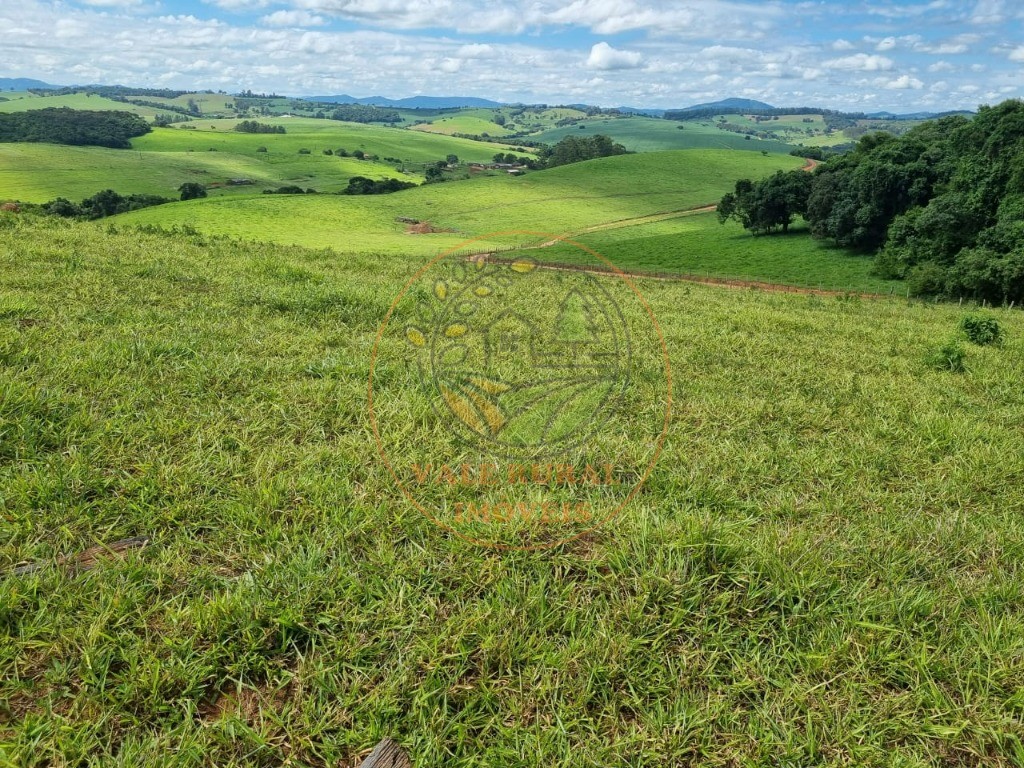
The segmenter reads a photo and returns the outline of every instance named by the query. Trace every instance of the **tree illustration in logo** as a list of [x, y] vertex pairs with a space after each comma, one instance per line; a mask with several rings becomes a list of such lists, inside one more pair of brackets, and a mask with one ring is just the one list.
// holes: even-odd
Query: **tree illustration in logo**
[[406, 340], [416, 351], [422, 381], [433, 389], [435, 410], [464, 442], [514, 454], [534, 455], [561, 450], [584, 440], [604, 423], [615, 409], [627, 385], [630, 352], [627, 329], [616, 302], [592, 275], [577, 273], [536, 279], [540, 270], [534, 261], [520, 260], [505, 265], [480, 261], [453, 277], [436, 281], [421, 322], [406, 327]]

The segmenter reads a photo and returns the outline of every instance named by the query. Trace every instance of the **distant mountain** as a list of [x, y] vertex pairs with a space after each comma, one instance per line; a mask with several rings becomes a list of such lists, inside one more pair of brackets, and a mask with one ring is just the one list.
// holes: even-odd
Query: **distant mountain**
[[615, 107], [619, 112], [627, 114], [634, 114], [653, 117], [663, 117], [666, 110], [662, 109], [626, 107], [628, 106], [621, 106], [619, 107]]
[[954, 111], [936, 112], [921, 112], [901, 114], [897, 114], [885, 111], [867, 114], [866, 117], [876, 119], [905, 120], [927, 120], [954, 115], [973, 115], [976, 113], [966, 110], [952, 110]]
[[704, 103], [684, 108], [678, 111], [683, 111], [720, 108], [725, 109], [762, 110], [776, 109], [772, 105], [756, 100], [737, 98], [728, 98], [716, 102]]
[[34, 89], [57, 90], [64, 86], [53, 85], [42, 81], [28, 78], [8, 78], [0, 77], [0, 91], [24, 91]]
[[358, 98], [343, 94], [342, 95], [305, 97], [306, 100], [326, 103], [353, 104], [412, 109], [438, 109], [464, 107], [493, 108], [504, 106], [500, 102], [474, 97], [450, 97], [418, 96], [399, 99], [392, 99], [380, 96]]

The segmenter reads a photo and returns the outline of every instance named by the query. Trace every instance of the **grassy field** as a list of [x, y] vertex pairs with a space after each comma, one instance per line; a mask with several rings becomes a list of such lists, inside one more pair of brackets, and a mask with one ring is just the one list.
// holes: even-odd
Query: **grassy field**
[[[62, 107], [90, 110], [110, 110], [129, 111], [151, 119], [159, 114], [175, 115], [170, 110], [163, 111], [156, 108], [121, 102], [84, 92], [55, 96], [42, 96], [27, 92], [2, 92], [1, 95], [11, 100], [0, 103], [0, 112], [10, 112]], [[170, 106], [186, 108], [190, 99], [196, 103], [203, 114], [213, 114], [234, 111], [234, 98], [223, 94], [205, 93], [197, 93], [173, 98], [151, 96], [129, 97]]]
[[133, 147], [141, 151], [162, 152], [207, 151], [211, 149], [242, 154], [255, 154], [257, 147], [265, 146], [272, 152], [295, 154], [300, 149], [308, 149], [313, 153], [343, 148], [350, 153], [358, 149], [382, 157], [393, 157], [411, 163], [433, 162], [444, 159], [449, 154], [457, 154], [462, 161], [489, 162], [495, 153], [512, 147], [417, 131], [338, 121], [307, 118], [260, 118], [258, 122], [285, 127], [287, 134], [246, 134], [232, 131], [239, 121], [235, 119], [213, 120], [197, 120], [187, 124], [195, 130], [178, 127], [156, 129], [151, 133], [133, 140]]
[[[776, 170], [799, 167], [803, 161], [794, 157], [730, 151], [692, 150], [611, 157], [528, 174], [519, 178], [491, 177], [421, 187], [390, 195], [366, 197], [255, 197], [192, 201], [134, 212], [117, 218], [117, 223], [164, 226], [189, 225], [207, 233], [350, 251], [429, 255], [473, 237], [511, 229], [560, 234], [594, 225], [664, 211], [680, 210], [715, 202], [742, 176], [763, 176]], [[410, 236], [398, 217], [428, 221], [436, 228], [453, 232]], [[515, 243], [544, 240], [539, 236], [498, 236], [478, 244], [480, 248], [499, 247]]]
[[[171, 196], [184, 181], [221, 185], [231, 178], [248, 178], [256, 182], [254, 186], [211, 188], [211, 195], [247, 193], [288, 184], [325, 191], [339, 191], [355, 174], [373, 179], [392, 177], [420, 182], [423, 165], [456, 153], [464, 161], [487, 161], [506, 146], [419, 132], [327, 120], [275, 118], [260, 121], [286, 126], [287, 134], [245, 134], [232, 131], [238, 120], [197, 120], [187, 124], [195, 128], [154, 128], [151, 133], [133, 140], [133, 151], [23, 143], [0, 144], [0, 198], [39, 203], [61, 196], [77, 200], [109, 187], [123, 194], [148, 193]], [[324, 150], [335, 152], [339, 149], [395, 158], [403, 163], [359, 161], [354, 158], [323, 155]]]
[[[817, 288], [877, 293], [905, 292], [905, 285], [898, 281], [883, 280], [870, 274], [872, 258], [855, 255], [812, 238], [799, 222], [785, 235], [754, 237], [735, 223], [720, 224], [715, 213], [704, 213], [631, 226], [573, 234], [572, 239], [600, 253], [620, 269], [739, 279]], [[532, 250], [524, 254], [540, 260], [564, 263], [579, 263], [586, 255], [575, 247], [560, 243], [551, 246]]]
[[547, 143], [554, 143], [569, 135], [584, 135], [601, 134], [608, 135], [631, 151], [646, 152], [665, 150], [702, 148], [711, 149], [733, 149], [749, 151], [768, 151], [774, 153], [787, 153], [792, 146], [778, 141], [767, 141], [755, 139], [746, 140], [744, 136], [724, 131], [696, 122], [679, 123], [662, 119], [643, 117], [629, 117], [616, 119], [602, 118], [587, 119], [570, 126], [546, 130], [529, 137]]
[[[613, 526], [544, 553], [495, 552], [453, 538], [407, 507], [376, 460], [366, 409], [366, 379], [376, 327], [415, 261], [174, 236], [116, 233], [79, 224], [33, 222], [0, 217], [0, 629], [0, 753], [10, 765], [354, 765], [384, 735], [401, 741], [417, 766], [745, 765], [1014, 766], [1022, 763], [1024, 597], [1020, 424], [1024, 418], [1024, 316], [1001, 310], [1005, 347], [968, 349], [968, 373], [934, 370], [924, 359], [954, 333], [963, 309], [895, 300], [839, 300], [648, 281], [638, 283], [663, 326], [674, 373], [676, 407], [663, 457], [640, 494]], [[76, 568], [79, 552], [129, 536], [149, 536], [147, 547]], [[395, 368], [379, 384], [393, 398], [419, 386], [414, 371]], [[45, 566], [18, 576], [9, 571], [25, 561]]]
[[210, 196], [245, 194], [289, 184], [331, 193], [346, 187], [349, 178], [358, 175], [376, 179], [392, 177], [420, 181], [421, 176], [402, 174], [385, 164], [317, 154], [308, 156], [278, 151], [263, 153], [226, 152], [177, 152], [118, 150], [93, 147], [74, 147], [45, 144], [12, 143], [0, 145], [0, 199], [14, 199], [29, 202], [44, 202], [62, 196], [76, 201], [109, 187], [122, 194], [145, 193], [174, 197], [181, 183], [224, 184], [231, 178], [248, 178], [256, 183], [251, 186], [209, 188]]
[[147, 118], [152, 118], [159, 114], [174, 114], [149, 107], [119, 102], [96, 95], [89, 95], [85, 93], [79, 93], [57, 96], [40, 96], [29, 93], [20, 98], [0, 103], [0, 112], [7, 113], [50, 108], [61, 108], [65, 107], [74, 109], [107, 111], [109, 110], [131, 112]]
[[414, 130], [447, 135], [458, 133], [474, 135], [480, 135], [486, 133], [492, 136], [502, 137], [511, 132], [507, 129], [495, 123], [487, 117], [463, 114], [440, 117], [430, 122], [417, 125], [412, 128]]

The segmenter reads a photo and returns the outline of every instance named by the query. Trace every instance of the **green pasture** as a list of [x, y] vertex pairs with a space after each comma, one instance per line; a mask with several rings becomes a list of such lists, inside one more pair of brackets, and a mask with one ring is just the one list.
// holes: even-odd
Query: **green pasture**
[[236, 119], [198, 120], [185, 124], [195, 128], [175, 127], [156, 129], [151, 133], [133, 140], [133, 147], [142, 151], [204, 151], [213, 150], [254, 155], [258, 147], [265, 146], [269, 152], [296, 153], [301, 149], [308, 149], [313, 153], [342, 148], [350, 153], [357, 149], [382, 157], [393, 157], [411, 163], [432, 162], [445, 159], [448, 154], [457, 154], [462, 161], [488, 162], [496, 152], [510, 149], [503, 145], [397, 128], [310, 118], [254, 118], [260, 123], [285, 126], [286, 134], [248, 134], [235, 132], [232, 128], [240, 122]]
[[[901, 300], [833, 299], [638, 279], [663, 332], [673, 374], [674, 407], [663, 454], [641, 491], [612, 525], [546, 552], [495, 551], [466, 543], [429, 522], [404, 500], [377, 456], [366, 402], [369, 360], [379, 322], [419, 260], [225, 241], [186, 233], [159, 235], [0, 214], [0, 761], [13, 765], [355, 766], [386, 735], [407, 749], [414, 765], [460, 768], [560, 766], [979, 766], [1009, 768], [1022, 764], [1024, 606], [1022, 452], [1024, 319], [1019, 311], [988, 311], [1007, 331], [1003, 347], [968, 347], [965, 373], [936, 370], [925, 361], [953, 335], [967, 308]], [[390, 403], [423, 389], [414, 367], [378, 367], [378, 397]], [[639, 348], [631, 362], [638, 386], [646, 386], [661, 363]], [[440, 446], [451, 439], [440, 416], [429, 408], [416, 415]], [[108, 545], [141, 535], [147, 546], [117, 555]], [[650, 449], [625, 440], [622, 451]]]
[[448, 135], [459, 133], [473, 135], [487, 134], [498, 137], [504, 136], [511, 132], [506, 128], [495, 123], [487, 117], [461, 114], [439, 117], [430, 122], [413, 126], [411, 130]]
[[0, 103], [0, 113], [6, 113], [53, 108], [67, 108], [83, 110], [112, 111], [130, 112], [148, 118], [152, 118], [159, 114], [174, 114], [149, 107], [136, 105], [116, 101], [99, 96], [80, 93], [56, 96], [40, 96], [30, 93], [24, 94], [22, 98], [13, 98], [4, 92], [3, 94], [12, 100]]
[[277, 151], [247, 154], [223, 151], [143, 151], [26, 143], [0, 143], [0, 200], [13, 199], [28, 202], [45, 202], [60, 196], [77, 201], [104, 189], [113, 189], [122, 194], [144, 193], [175, 197], [181, 184], [188, 182], [223, 185], [231, 179], [246, 178], [256, 182], [251, 186], [224, 186], [209, 188], [209, 195], [245, 194], [289, 184], [329, 192], [342, 190], [353, 175], [375, 178], [394, 177], [417, 181], [422, 177], [402, 175], [386, 164], [313, 154], [307, 156]]
[[766, 151], [774, 153], [790, 152], [791, 146], [778, 141], [765, 141], [752, 138], [748, 141], [744, 136], [694, 122], [679, 122], [647, 117], [636, 116], [616, 119], [606, 118], [587, 119], [570, 126], [549, 129], [531, 136], [530, 138], [552, 144], [570, 135], [586, 136], [600, 133], [609, 136], [632, 151], [645, 152], [678, 149], [731, 149], [747, 151]]
[[[591, 226], [661, 212], [686, 209], [714, 203], [742, 177], [760, 177], [780, 169], [800, 167], [804, 160], [789, 156], [731, 151], [690, 150], [684, 151], [615, 156], [514, 177], [490, 177], [424, 186], [389, 195], [366, 197], [307, 196], [300, 197], [268, 196], [192, 201], [127, 213], [116, 220], [122, 224], [168, 226], [187, 225], [212, 234], [350, 251], [428, 255], [455, 246], [467, 239], [507, 230], [521, 230], [558, 235]], [[532, 235], [497, 235], [472, 246], [481, 249], [545, 240], [544, 234]], [[455, 231], [430, 234], [408, 234], [399, 217], [431, 222], [435, 228]]]
[[[720, 224], [715, 213], [701, 213], [649, 223], [576, 234], [570, 239], [598, 252], [615, 266], [626, 271], [643, 271], [703, 277], [726, 278], [847, 291], [904, 294], [904, 283], [883, 280], [871, 275], [872, 258], [856, 255], [814, 239], [799, 222], [786, 235], [754, 236], [735, 223]], [[547, 247], [528, 250], [524, 254], [543, 261], [591, 264], [594, 259], [571, 244], [558, 243]]]

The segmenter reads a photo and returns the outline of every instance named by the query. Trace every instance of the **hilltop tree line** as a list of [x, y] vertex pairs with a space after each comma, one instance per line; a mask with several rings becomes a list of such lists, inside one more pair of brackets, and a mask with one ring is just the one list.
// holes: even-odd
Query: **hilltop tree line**
[[400, 123], [402, 119], [398, 111], [366, 105], [353, 104], [337, 105], [330, 114], [330, 119], [349, 122], [366, 123], [380, 122], [385, 123]]
[[245, 120], [235, 125], [233, 131], [252, 134], [285, 134], [286, 130], [284, 126], [276, 125], [271, 125], [249, 120]]
[[130, 112], [77, 110], [66, 108], [50, 108], [0, 115], [0, 142], [41, 142], [80, 146], [99, 146], [111, 148], [130, 148], [130, 139], [149, 133], [152, 129], [145, 119]]
[[952, 116], [925, 123], [898, 137], [883, 133], [870, 134], [861, 139], [852, 152], [826, 160], [811, 174], [800, 171], [780, 173], [757, 182], [742, 180], [720, 203], [719, 219], [735, 218], [756, 234], [787, 229], [797, 214], [806, 220], [813, 235], [852, 250], [876, 254], [875, 271], [882, 277], [908, 279], [911, 291], [918, 295], [960, 296], [996, 302], [1024, 300], [1024, 101], [1011, 100], [994, 107], [982, 107], [974, 119]]
[[598, 134], [591, 136], [568, 136], [559, 141], [556, 145], [542, 149], [538, 153], [544, 166], [549, 168], [609, 156], [627, 154], [626, 148], [605, 135]]

